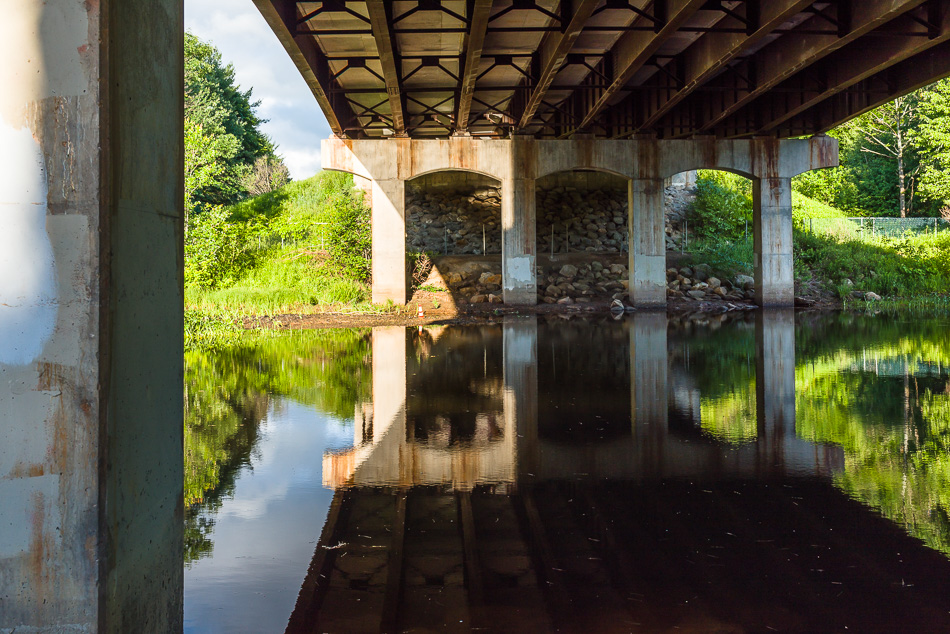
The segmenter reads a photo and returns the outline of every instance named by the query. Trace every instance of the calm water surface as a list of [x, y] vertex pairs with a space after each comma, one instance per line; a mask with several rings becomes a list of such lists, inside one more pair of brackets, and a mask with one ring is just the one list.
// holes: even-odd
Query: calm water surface
[[618, 320], [515, 317], [484, 326], [350, 329], [252, 336], [231, 349], [186, 354], [186, 486], [185, 619], [188, 632], [564, 631], [585, 632], [950, 631], [950, 322], [847, 315], [815, 316], [772, 311], [755, 314], [671, 320], [664, 315], [640, 314]]

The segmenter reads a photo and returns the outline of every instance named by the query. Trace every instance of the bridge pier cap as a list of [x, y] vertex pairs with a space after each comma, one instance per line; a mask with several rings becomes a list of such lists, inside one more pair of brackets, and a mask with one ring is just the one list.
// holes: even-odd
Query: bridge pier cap
[[406, 301], [404, 182], [432, 172], [452, 170], [476, 172], [503, 183], [503, 281], [506, 304], [536, 304], [535, 258], [536, 254], [534, 185], [538, 178], [560, 172], [595, 170], [629, 179], [630, 286], [632, 303], [643, 308], [665, 306], [665, 240], [661, 198], [663, 181], [679, 173], [699, 169], [727, 170], [754, 180], [755, 273], [758, 303], [764, 306], [792, 305], [793, 301], [791, 198], [790, 179], [806, 171], [838, 166], [838, 140], [820, 134], [807, 139], [782, 140], [771, 137], [731, 140], [708, 137], [679, 140], [661, 140], [648, 136], [622, 140], [583, 138], [551, 140], [519, 135], [507, 140], [457, 136], [444, 139], [395, 138], [355, 140], [334, 137], [322, 143], [323, 168], [347, 172], [375, 183], [373, 204], [373, 302], [391, 300], [399, 304]]

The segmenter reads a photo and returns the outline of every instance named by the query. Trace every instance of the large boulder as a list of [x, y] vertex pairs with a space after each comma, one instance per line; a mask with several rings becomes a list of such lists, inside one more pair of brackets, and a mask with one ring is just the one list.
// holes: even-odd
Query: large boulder
[[753, 277], [746, 275], [738, 274], [735, 279], [735, 283], [736, 287], [744, 290], [748, 290], [754, 287], [755, 282]]
[[564, 264], [559, 271], [560, 275], [565, 277], [572, 278], [576, 276], [578, 272], [578, 268], [576, 266], [569, 264]]

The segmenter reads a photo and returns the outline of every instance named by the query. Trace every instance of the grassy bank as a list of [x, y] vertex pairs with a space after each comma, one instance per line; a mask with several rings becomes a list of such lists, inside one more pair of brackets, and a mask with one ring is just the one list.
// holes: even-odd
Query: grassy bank
[[195, 212], [189, 222], [185, 245], [186, 344], [208, 343], [212, 345], [225, 340], [243, 317], [289, 313], [302, 314], [320, 312], [377, 312], [381, 309], [370, 304], [369, 268], [370, 242], [369, 212], [350, 175], [333, 172], [322, 172], [309, 179], [291, 183], [275, 191], [229, 207], [211, 207]]
[[[808, 230], [810, 218], [846, 218], [846, 213], [794, 192], [793, 197], [793, 216], [795, 276], [799, 285], [809, 284], [850, 302], [852, 290], [871, 291], [889, 300], [891, 305], [938, 306], [947, 303], [946, 295], [950, 286], [950, 234], [874, 238], [865, 240], [849, 240]], [[705, 262], [727, 275], [751, 274], [753, 257], [751, 182], [727, 173], [702, 173], [697, 186], [697, 195], [691, 211], [691, 258], [697, 262]]]

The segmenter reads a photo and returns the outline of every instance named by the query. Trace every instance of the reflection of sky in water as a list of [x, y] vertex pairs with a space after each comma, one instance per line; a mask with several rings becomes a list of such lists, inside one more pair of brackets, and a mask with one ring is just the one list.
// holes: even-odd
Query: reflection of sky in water
[[233, 497], [225, 500], [215, 517], [213, 557], [201, 559], [185, 569], [185, 632], [283, 632], [325, 520], [333, 492], [322, 487], [322, 455], [328, 449], [346, 448], [352, 444], [352, 427], [344, 427], [342, 421], [292, 402], [285, 402], [278, 408], [271, 408], [265, 423], [261, 425], [261, 439], [252, 456], [250, 469], [244, 467], [236, 480]]

